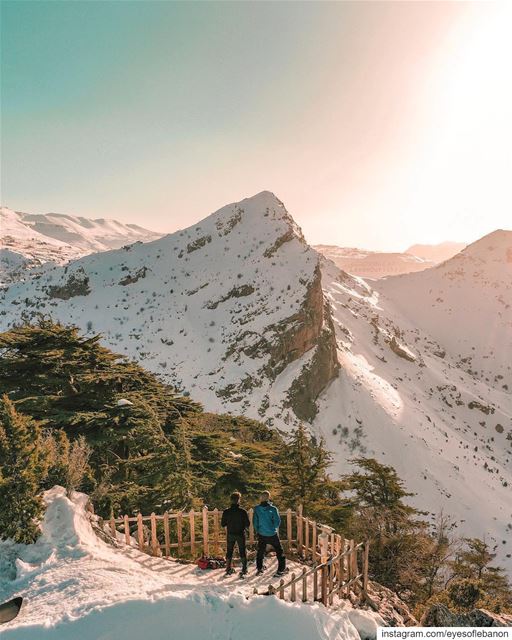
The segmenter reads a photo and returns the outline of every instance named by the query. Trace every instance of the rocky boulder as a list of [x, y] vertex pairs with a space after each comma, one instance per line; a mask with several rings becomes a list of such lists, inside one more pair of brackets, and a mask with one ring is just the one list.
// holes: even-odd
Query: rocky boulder
[[512, 615], [504, 614], [498, 614], [482, 609], [476, 609], [466, 613], [459, 613], [451, 612], [445, 605], [437, 604], [429, 608], [422, 616], [420, 624], [427, 627], [512, 627]]

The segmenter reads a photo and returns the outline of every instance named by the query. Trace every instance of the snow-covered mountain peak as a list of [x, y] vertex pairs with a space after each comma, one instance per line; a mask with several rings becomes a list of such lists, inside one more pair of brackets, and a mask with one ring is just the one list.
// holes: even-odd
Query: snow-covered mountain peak
[[0, 324], [5, 328], [14, 320], [41, 312], [48, 313], [64, 322], [77, 324], [85, 331], [102, 333], [110, 346], [128, 356], [143, 359], [145, 366], [157, 372], [213, 409], [246, 412], [255, 417], [271, 420], [284, 412], [290, 414], [290, 421], [298, 418], [311, 420], [316, 412], [316, 398], [338, 371], [333, 327], [322, 290], [318, 254], [306, 244], [300, 230], [279, 200], [268, 191], [223, 207], [195, 225], [146, 244], [134, 244], [118, 250], [89, 255], [64, 267], [50, 269], [33, 281], [11, 286], [0, 301], [6, 306], [15, 300], [20, 301]]
[[262, 191], [252, 196], [244, 199], [239, 202], [228, 204], [198, 223], [201, 226], [206, 225], [210, 227], [213, 223], [220, 235], [228, 235], [234, 227], [240, 224], [247, 230], [251, 229], [264, 231], [267, 235], [272, 233], [286, 235], [282, 242], [287, 242], [295, 238], [304, 245], [306, 244], [302, 231], [290, 215], [281, 201], [271, 191]]

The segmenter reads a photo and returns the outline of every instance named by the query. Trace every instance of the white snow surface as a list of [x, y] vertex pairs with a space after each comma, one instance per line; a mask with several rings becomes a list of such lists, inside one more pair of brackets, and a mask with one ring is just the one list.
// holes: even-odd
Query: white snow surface
[[[363, 638], [374, 638], [377, 626], [383, 621], [375, 613], [354, 609], [346, 602], [337, 610], [327, 609], [320, 605], [281, 602], [277, 597], [252, 596], [253, 587], [258, 583], [254, 575], [243, 581], [235, 577], [223, 578], [223, 570], [203, 572], [194, 566], [151, 557], [129, 548], [111, 546], [96, 536], [85, 508], [87, 496], [75, 492], [70, 500], [60, 486], [45, 493], [47, 508], [42, 527], [42, 536], [34, 545], [26, 546], [0, 543], [0, 602], [20, 594], [25, 598], [19, 617], [2, 627], [1, 638], [7, 640], [140, 640], [161, 640], [169, 638], [186, 638], [192, 640], [290, 640], [360, 640], [359, 629]], [[7, 579], [9, 560], [17, 555], [11, 579]]]

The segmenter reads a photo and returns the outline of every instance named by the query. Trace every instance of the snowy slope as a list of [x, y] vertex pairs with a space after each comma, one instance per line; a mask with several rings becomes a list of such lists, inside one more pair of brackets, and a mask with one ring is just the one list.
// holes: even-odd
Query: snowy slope
[[[375, 285], [382, 294], [390, 302], [416, 326], [431, 334], [454, 356], [460, 356], [461, 365], [467, 370], [471, 369], [482, 379], [490, 378], [495, 373], [510, 373], [512, 361], [512, 231], [498, 230], [470, 245], [450, 260], [429, 271], [407, 277], [390, 278]], [[499, 387], [498, 380], [493, 380]]]
[[19, 594], [26, 599], [17, 620], [2, 626], [1, 637], [6, 640], [69, 640], [74, 637], [83, 640], [159, 640], [185, 637], [189, 640], [218, 640], [230, 638], [241, 640], [275, 640], [277, 628], [280, 640], [359, 640], [358, 628], [370, 634], [382, 620], [374, 613], [354, 609], [346, 602], [339, 611], [329, 611], [321, 606], [285, 603], [274, 597], [251, 597], [256, 578], [252, 574], [245, 582], [233, 578], [223, 579], [222, 571], [203, 573], [194, 566], [153, 558], [132, 549], [116, 548], [103, 542], [95, 533], [85, 510], [87, 496], [76, 493], [70, 501], [61, 487], [55, 487], [45, 494], [47, 509], [42, 527], [43, 534], [36, 544], [28, 546], [0, 543], [0, 602]]
[[58, 214], [30, 214], [17, 212], [2, 206], [0, 210], [0, 282], [11, 282], [26, 276], [28, 270], [46, 263], [62, 264], [92, 252], [104, 251], [140, 241], [146, 242], [157, 238], [161, 235], [134, 225], [126, 225], [114, 220], [90, 220], [85, 218]]
[[461, 521], [460, 532], [486, 537], [497, 544], [498, 561], [511, 568], [512, 495], [512, 232], [499, 231], [484, 238], [442, 265], [420, 273], [401, 275], [369, 283], [340, 271], [331, 261], [324, 261], [322, 268], [324, 287], [333, 307], [342, 373], [324, 395], [315, 425], [326, 437], [329, 447], [336, 452], [339, 468], [346, 468], [346, 459], [362, 452], [392, 464], [417, 494], [417, 504], [438, 513], [441, 509]]
[[335, 245], [315, 245], [315, 249], [327, 258], [331, 260], [341, 269], [355, 275], [367, 278], [379, 278], [391, 275], [421, 271], [435, 265], [435, 262], [407, 253], [392, 253], [368, 251], [354, 248], [339, 247]]

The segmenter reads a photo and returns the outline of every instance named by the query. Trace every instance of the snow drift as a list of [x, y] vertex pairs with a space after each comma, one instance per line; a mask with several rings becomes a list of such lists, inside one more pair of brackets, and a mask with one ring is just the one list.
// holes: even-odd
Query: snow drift
[[209, 572], [218, 576], [218, 583], [207, 582], [195, 566], [154, 559], [133, 550], [110, 546], [95, 534], [86, 510], [87, 495], [76, 493], [70, 501], [61, 487], [55, 487], [44, 495], [47, 506], [40, 539], [33, 545], [28, 546], [0, 543], [0, 602], [21, 594], [25, 600], [20, 615], [2, 629], [2, 638], [9, 640], [68, 640], [75, 637], [84, 640], [141, 640], [157, 640], [172, 637], [194, 640], [216, 640], [234, 638], [238, 640], [337, 640], [356, 640], [374, 636], [377, 624], [382, 622], [376, 614], [346, 608], [333, 612], [321, 606], [285, 603], [273, 597], [250, 597], [251, 587], [243, 581], [221, 582], [221, 572]]

